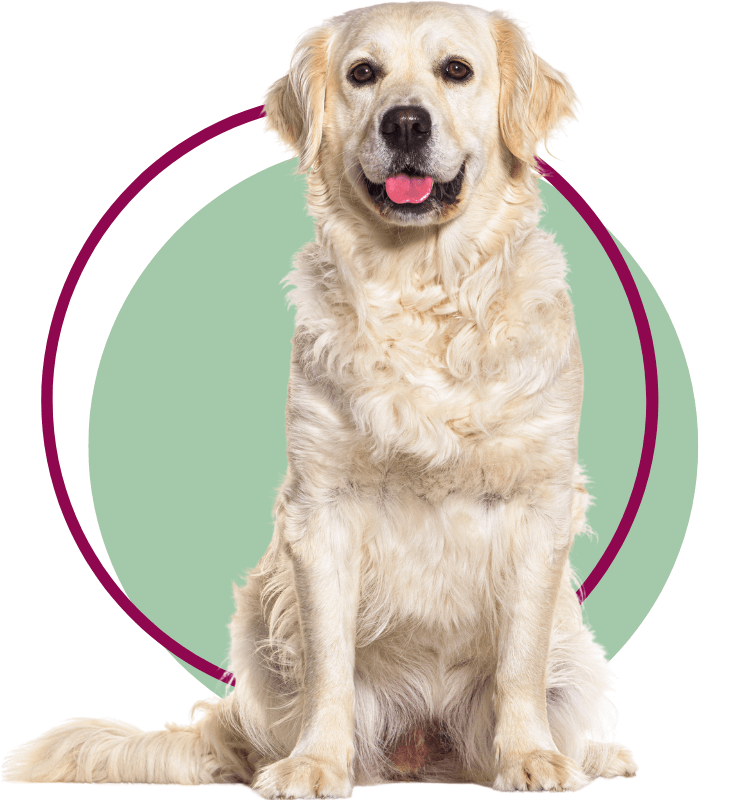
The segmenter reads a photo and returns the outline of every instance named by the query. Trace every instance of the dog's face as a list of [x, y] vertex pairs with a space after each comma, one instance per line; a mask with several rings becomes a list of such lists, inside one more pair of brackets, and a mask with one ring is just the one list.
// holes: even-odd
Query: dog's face
[[432, 3], [380, 5], [351, 12], [306, 35], [295, 52], [290, 73], [273, 86], [265, 103], [269, 122], [301, 154], [301, 170], [317, 166], [330, 193], [363, 209], [370, 218], [381, 217], [391, 224], [422, 226], [447, 222], [501, 187], [502, 181], [515, 178], [523, 163], [533, 164], [535, 146], [570, 110], [573, 94], [565, 79], [531, 52], [520, 30], [506, 18], [471, 7]]
[[439, 6], [431, 9], [391, 7], [370, 16], [336, 43], [330, 65], [325, 114], [326, 149], [352, 180], [357, 197], [372, 211], [401, 224], [424, 224], [457, 214], [471, 185], [478, 181], [497, 144], [497, 112], [499, 77], [494, 44], [484, 15], [452, 7]]

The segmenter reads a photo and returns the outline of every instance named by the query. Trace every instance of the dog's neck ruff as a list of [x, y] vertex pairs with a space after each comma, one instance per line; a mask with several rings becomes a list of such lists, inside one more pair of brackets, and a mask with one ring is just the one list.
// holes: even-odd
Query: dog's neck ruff
[[462, 215], [440, 226], [385, 229], [363, 209], [336, 202], [321, 184], [318, 174], [309, 179], [309, 207], [316, 221], [316, 242], [308, 244], [295, 260], [290, 298], [297, 310], [293, 361], [309, 381], [324, 385], [343, 402], [359, 435], [371, 437], [374, 459], [384, 459], [402, 451], [430, 467], [452, 462], [488, 440], [503, 419], [512, 420], [534, 413], [537, 397], [567, 369], [577, 344], [565, 278], [565, 264], [551, 237], [537, 228], [540, 204], [534, 178], [507, 184], [489, 206], [470, 204]]
[[[537, 229], [541, 203], [534, 176], [527, 175], [517, 182], [510, 182], [494, 197], [487, 197], [479, 205], [473, 200], [463, 214], [445, 223], [420, 227], [400, 227], [379, 220], [366, 209], [341, 197], [336, 201], [328, 190], [319, 169], [308, 175], [309, 186], [308, 205], [316, 224], [316, 242], [322, 250], [321, 257], [331, 275], [333, 292], [354, 309], [361, 327], [371, 313], [372, 295], [377, 294], [401, 304], [408, 311], [424, 315], [454, 314], [481, 321], [486, 311], [505, 290], [517, 263], [517, 256], [527, 238]], [[301, 300], [295, 293], [293, 298], [299, 306]], [[300, 271], [300, 260], [295, 264]]]

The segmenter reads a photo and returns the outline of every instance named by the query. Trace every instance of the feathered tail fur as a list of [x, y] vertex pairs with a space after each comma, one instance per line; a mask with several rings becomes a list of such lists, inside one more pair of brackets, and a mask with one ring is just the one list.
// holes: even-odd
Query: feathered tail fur
[[192, 711], [204, 711], [194, 723], [188, 726], [169, 724], [161, 731], [143, 732], [134, 726], [117, 721], [79, 718], [70, 720], [12, 752], [3, 767], [5, 780], [40, 782], [170, 783], [189, 784], [240, 782], [250, 783], [253, 773], [249, 750], [228, 722], [227, 699], [214, 703], [199, 702]]

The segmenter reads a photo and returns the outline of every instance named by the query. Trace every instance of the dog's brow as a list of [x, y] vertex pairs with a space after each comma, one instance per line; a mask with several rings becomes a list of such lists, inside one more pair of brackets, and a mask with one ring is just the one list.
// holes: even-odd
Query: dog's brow
[[378, 61], [377, 55], [370, 54], [370, 52], [366, 50], [359, 50], [361, 51], [353, 52], [344, 59], [344, 63], [347, 67], [365, 61], [377, 63]]
[[392, 48], [390, 49], [386, 46], [382, 46], [376, 42], [367, 42], [352, 48], [343, 59], [344, 63], [349, 64], [363, 59], [376, 61], [377, 62], [389, 58], [389, 51], [392, 58]]

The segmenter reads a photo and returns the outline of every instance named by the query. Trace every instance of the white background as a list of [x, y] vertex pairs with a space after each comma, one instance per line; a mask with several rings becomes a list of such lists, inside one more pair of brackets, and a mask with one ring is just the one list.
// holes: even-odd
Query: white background
[[[292, 48], [302, 31], [352, 6], [344, 3], [137, 2], [14, 4], [2, 19], [3, 150], [0, 322], [2, 329], [2, 590], [3, 630], [1, 754], [70, 716], [122, 717], [147, 729], [186, 719], [189, 707], [208, 692], [127, 618], [102, 589], [77, 550], [55, 501], [42, 448], [39, 401], [42, 356], [51, 316], [64, 279], [89, 232], [113, 200], [143, 168], [185, 137], [235, 112], [261, 104], [267, 86], [286, 70]], [[530, 1], [503, 7], [525, 24], [538, 53], [569, 76], [581, 100], [579, 118], [552, 147], [554, 166], [577, 188], [636, 259], [661, 295], [681, 338], [694, 382], [700, 425], [699, 483], [687, 537], [670, 580], [646, 621], [613, 662], [620, 715], [618, 738], [633, 749], [641, 769], [636, 780], [598, 781], [584, 790], [590, 797], [723, 796], [733, 791], [737, 739], [735, 583], [738, 560], [738, 525], [732, 496], [737, 484], [736, 236], [738, 210], [731, 170], [737, 138], [735, 44], [738, 16], [729, 3]], [[90, 368], [132, 280], [166, 239], [197, 209], [238, 180], [286, 157], [259, 121], [224, 145], [190, 161], [147, 194], [113, 228], [107, 251], [92, 261], [60, 351], [60, 446], [70, 487], [88, 521], [92, 509], [85, 505], [84, 437], [91, 385]], [[117, 794], [250, 793], [245, 787], [4, 786], [2, 793], [13, 797]], [[399, 786], [355, 789], [359, 798], [483, 794], [480, 787]]]

